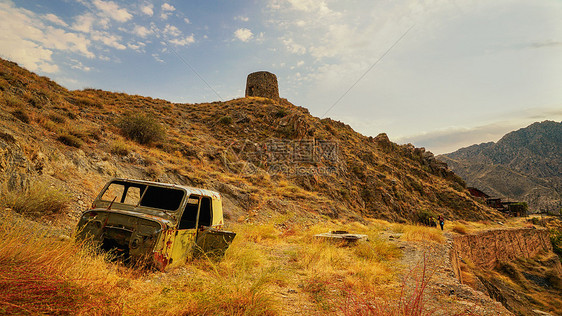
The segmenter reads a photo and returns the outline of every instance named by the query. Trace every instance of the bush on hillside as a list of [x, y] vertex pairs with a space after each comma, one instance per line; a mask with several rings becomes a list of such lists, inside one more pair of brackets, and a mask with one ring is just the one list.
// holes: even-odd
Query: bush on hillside
[[416, 217], [416, 221], [424, 225], [429, 226], [436, 226], [437, 215], [433, 212], [428, 210], [423, 209], [418, 211], [415, 215]]
[[228, 116], [224, 116], [219, 119], [219, 121], [220, 123], [226, 125], [230, 125], [233, 121], [232, 117]]
[[553, 250], [558, 256], [562, 258], [562, 231], [551, 229], [550, 232], [550, 238], [552, 243], [553, 249]]
[[12, 115], [21, 121], [25, 123], [30, 123], [31, 120], [29, 116], [25, 111], [21, 110], [16, 110], [12, 112]]
[[165, 138], [165, 128], [157, 122], [154, 118], [139, 114], [131, 114], [122, 118], [117, 124], [124, 136], [141, 144], [149, 144], [154, 142], [161, 141]]
[[111, 145], [110, 152], [115, 155], [120, 156], [127, 156], [131, 150], [130, 149], [128, 145], [125, 142], [121, 141], [117, 141], [112, 144]]
[[57, 137], [57, 140], [62, 143], [68, 146], [79, 148], [81, 148], [84, 143], [80, 138], [74, 135], [65, 133]]

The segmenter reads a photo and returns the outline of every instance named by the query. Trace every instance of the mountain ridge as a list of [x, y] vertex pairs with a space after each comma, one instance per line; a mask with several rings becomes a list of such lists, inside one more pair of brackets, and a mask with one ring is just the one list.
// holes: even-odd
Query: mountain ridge
[[537, 122], [507, 134], [495, 143], [489, 142], [462, 148], [452, 153], [441, 155], [438, 158], [446, 162], [450, 168], [466, 180], [468, 185], [478, 187], [493, 196], [528, 202], [532, 210], [539, 211], [555, 211], [560, 209], [562, 196], [562, 122], [548, 121]]

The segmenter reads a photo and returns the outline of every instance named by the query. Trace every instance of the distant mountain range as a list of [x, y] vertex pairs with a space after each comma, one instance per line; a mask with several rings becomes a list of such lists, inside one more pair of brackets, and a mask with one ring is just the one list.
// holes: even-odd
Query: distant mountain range
[[452, 170], [466, 181], [468, 186], [476, 187], [491, 196], [505, 199], [511, 201], [524, 201], [528, 203], [531, 211], [558, 211], [562, 206], [562, 122], [545, 121], [534, 123], [527, 127], [508, 133], [497, 142], [489, 142], [463, 148], [451, 153], [438, 156], [439, 159], [447, 163]]

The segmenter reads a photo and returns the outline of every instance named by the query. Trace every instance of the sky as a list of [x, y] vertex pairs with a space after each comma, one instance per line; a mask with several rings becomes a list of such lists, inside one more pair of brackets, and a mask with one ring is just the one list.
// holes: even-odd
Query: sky
[[347, 0], [210, 0], [200, 1], [16, 0], [0, 0], [0, 57], [13, 61], [33, 72], [50, 78], [69, 89], [93, 88], [153, 97], [180, 103], [198, 103], [229, 100], [244, 96], [246, 77], [250, 72], [266, 70], [277, 75], [281, 97], [308, 109], [312, 115], [342, 121], [364, 135], [375, 136], [384, 131], [393, 142], [413, 144], [439, 154], [482, 142], [496, 141], [506, 133], [543, 120], [562, 121], [562, 1], [556, 0], [457, 0]]

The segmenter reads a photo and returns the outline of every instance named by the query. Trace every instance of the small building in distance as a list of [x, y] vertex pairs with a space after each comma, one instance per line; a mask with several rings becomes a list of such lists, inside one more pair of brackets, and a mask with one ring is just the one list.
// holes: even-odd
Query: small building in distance
[[528, 208], [526, 202], [505, 202], [500, 198], [492, 198], [484, 192], [476, 188], [472, 187], [468, 187], [469, 192], [474, 198], [482, 201], [488, 206], [504, 213], [511, 216], [515, 216], [519, 217], [528, 215]]
[[467, 188], [472, 196], [479, 198], [487, 199], [491, 197], [482, 191], [474, 187], [469, 187]]

